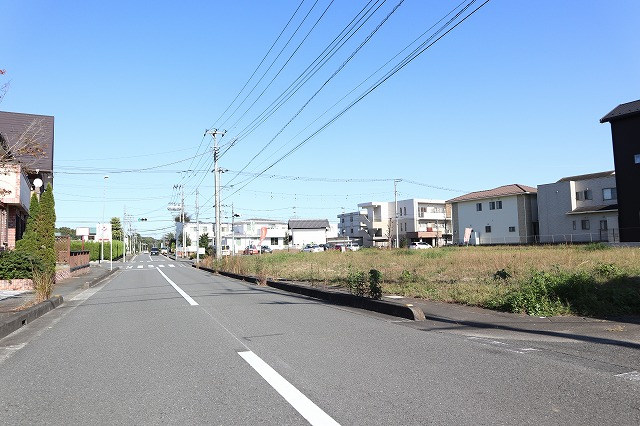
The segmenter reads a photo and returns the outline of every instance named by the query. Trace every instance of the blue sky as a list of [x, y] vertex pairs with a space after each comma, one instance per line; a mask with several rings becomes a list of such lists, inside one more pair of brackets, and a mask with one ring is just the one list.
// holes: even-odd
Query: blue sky
[[[225, 149], [235, 137], [238, 141], [221, 157], [223, 217], [229, 216], [231, 203], [242, 218], [326, 218], [335, 223], [337, 213], [355, 210], [359, 202], [393, 200], [393, 178], [406, 179], [398, 185], [399, 198], [449, 199], [467, 192], [513, 183], [535, 186], [573, 175], [613, 169], [610, 127], [597, 121], [616, 105], [640, 98], [640, 37], [636, 36], [640, 5], [636, 0], [584, 1], [491, 1], [286, 158], [277, 160], [324, 125], [381, 75], [350, 92], [389, 60], [397, 64], [404, 55], [392, 58], [462, 1], [405, 0], [334, 78], [330, 78], [399, 2], [387, 0], [323, 67], [267, 120], [248, 134], [251, 124], [293, 82], [368, 2], [354, 1], [306, 0], [251, 81], [251, 75], [294, 13], [301, 1], [165, 2], [0, 1], [3, 18], [3, 35], [0, 39], [0, 68], [7, 70], [2, 82], [11, 81], [0, 110], [55, 116], [55, 191], [58, 226], [90, 226], [105, 217], [122, 216], [125, 208], [134, 218], [147, 217], [147, 223], [133, 223], [143, 235], [161, 236], [171, 228], [170, 203], [178, 201], [174, 185], [183, 184], [187, 212], [195, 214], [195, 190], [200, 194], [201, 220], [213, 220], [213, 185], [211, 139], [202, 133], [212, 126], [228, 130], [220, 142]], [[236, 172], [259, 173], [271, 166], [261, 177]], [[276, 57], [291, 36], [291, 43]]]

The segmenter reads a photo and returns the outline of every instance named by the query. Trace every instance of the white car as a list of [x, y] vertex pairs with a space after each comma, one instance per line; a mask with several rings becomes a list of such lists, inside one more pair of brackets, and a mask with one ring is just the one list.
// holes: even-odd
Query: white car
[[312, 244], [307, 244], [302, 250], [302, 252], [314, 252], [312, 253], [320, 252], [324, 251], [323, 247], [318, 246], [320, 245]]
[[424, 242], [413, 242], [409, 244], [409, 249], [429, 249], [433, 247], [429, 244]]

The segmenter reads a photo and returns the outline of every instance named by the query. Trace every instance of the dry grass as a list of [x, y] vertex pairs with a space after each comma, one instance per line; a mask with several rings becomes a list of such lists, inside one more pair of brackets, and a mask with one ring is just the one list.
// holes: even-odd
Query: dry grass
[[[402, 250], [362, 249], [356, 252], [290, 253], [284, 252], [255, 256], [239, 256], [226, 258], [217, 265], [209, 260], [209, 264], [230, 272], [272, 278], [278, 278], [296, 281], [307, 281], [313, 284], [345, 285], [349, 272], [376, 269], [382, 273], [382, 286], [384, 293], [481, 306], [490, 306], [527, 280], [536, 272], [578, 274], [592, 274], [604, 266], [631, 277], [640, 277], [640, 250], [636, 248], [612, 248], [595, 245], [585, 246], [562, 246], [450, 247], [425, 250]], [[506, 273], [506, 279], [495, 279], [493, 275], [502, 270]]]

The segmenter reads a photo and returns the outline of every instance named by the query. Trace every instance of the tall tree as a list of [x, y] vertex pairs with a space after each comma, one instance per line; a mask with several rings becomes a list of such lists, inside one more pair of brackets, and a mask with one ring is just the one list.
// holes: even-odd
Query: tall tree
[[40, 201], [40, 209], [37, 220], [37, 225], [38, 245], [36, 253], [38, 253], [42, 259], [46, 270], [51, 273], [55, 272], [56, 255], [55, 248], [55, 223], [56, 219], [55, 208], [55, 203], [51, 184], [48, 184], [46, 190], [42, 195]]
[[111, 219], [112, 233], [112, 238], [115, 240], [122, 241], [123, 234], [122, 229], [120, 218], [116, 217], [112, 217]]
[[40, 204], [36, 193], [34, 193], [31, 198], [29, 212], [29, 218], [28, 216], [26, 227], [21, 239], [16, 242], [16, 250], [28, 254], [34, 255], [36, 251], [38, 242], [38, 234], [37, 227], [40, 208]]
[[208, 233], [203, 233], [205, 234], [200, 235], [199, 240], [199, 247], [206, 248], [208, 247], [209, 243], [209, 238]]

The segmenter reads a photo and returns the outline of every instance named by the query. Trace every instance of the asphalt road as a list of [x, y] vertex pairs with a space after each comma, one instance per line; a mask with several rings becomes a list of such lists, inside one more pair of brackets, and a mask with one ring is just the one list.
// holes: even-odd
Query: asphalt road
[[105, 283], [66, 299], [64, 305], [0, 341], [0, 424], [152, 424], [165, 423], [218, 424], [340, 424], [403, 425], [422, 424], [578, 424], [583, 425], [640, 424], [640, 383], [638, 350], [630, 349], [621, 357], [613, 346], [611, 360], [582, 358], [575, 346], [565, 351], [561, 343], [495, 339], [449, 332], [445, 329], [428, 330], [404, 320], [336, 306], [202, 272], [160, 256], [139, 255]]

